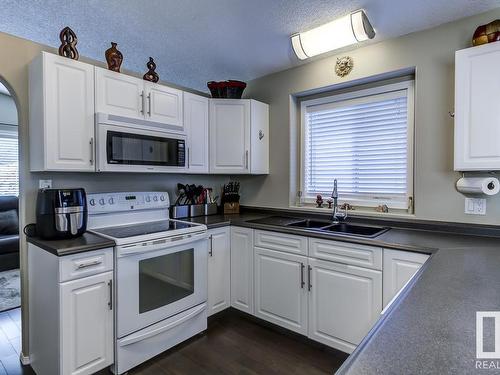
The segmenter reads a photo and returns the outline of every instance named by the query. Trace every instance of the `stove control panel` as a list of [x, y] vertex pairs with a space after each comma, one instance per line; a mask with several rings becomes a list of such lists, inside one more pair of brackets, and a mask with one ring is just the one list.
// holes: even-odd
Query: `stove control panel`
[[118, 192], [116, 193], [97, 193], [87, 194], [87, 204], [89, 214], [120, 212], [139, 210], [156, 209], [168, 209], [170, 205], [169, 200], [168, 192]]

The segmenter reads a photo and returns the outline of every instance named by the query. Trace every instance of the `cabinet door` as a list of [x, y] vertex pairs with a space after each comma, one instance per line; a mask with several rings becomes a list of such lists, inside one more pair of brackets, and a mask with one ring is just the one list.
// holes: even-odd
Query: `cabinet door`
[[231, 306], [239, 310], [252, 314], [254, 310], [253, 281], [253, 230], [248, 228], [235, 227], [231, 227]]
[[230, 307], [230, 245], [230, 227], [224, 227], [215, 229], [209, 231], [209, 242], [208, 277], [208, 316], [209, 316]]
[[183, 94], [181, 90], [176, 89], [161, 85], [149, 82], [145, 82], [146, 102], [147, 106], [146, 111], [146, 119], [163, 124], [166, 130], [175, 131], [184, 131], [183, 120]]
[[255, 247], [255, 315], [263, 319], [296, 332], [307, 335], [307, 324], [308, 296], [305, 276], [307, 261], [306, 257], [269, 250]]
[[500, 72], [498, 68], [500, 59], [500, 45], [496, 43], [491, 43], [456, 52], [455, 69], [455, 170], [465, 171], [470, 170], [500, 170], [500, 150], [498, 146], [500, 139], [500, 109], [499, 103]]
[[211, 100], [210, 105], [210, 173], [249, 173], [250, 169], [250, 100], [240, 100], [224, 99], [222, 100]]
[[192, 173], [208, 173], [209, 169], [208, 133], [209, 102], [208, 98], [184, 92], [184, 124], [187, 136], [188, 147], [187, 151], [188, 171]]
[[54, 55], [46, 53], [43, 56], [43, 74], [45, 105], [44, 111], [45, 115], [45, 131], [44, 140], [38, 138], [37, 142], [44, 142], [45, 164], [45, 170], [80, 171], [95, 171], [93, 146], [94, 138], [94, 66]]
[[251, 145], [250, 158], [251, 156], [250, 165], [251, 167], [250, 174], [269, 174], [269, 105], [255, 100], [251, 100]]
[[355, 266], [318, 260], [310, 258], [309, 263], [310, 267], [309, 272], [310, 291], [309, 300], [309, 337], [330, 346], [348, 353], [353, 351], [377, 320], [382, 309], [382, 271], [367, 269]]
[[392, 299], [406, 284], [427, 260], [429, 256], [425, 254], [403, 251], [384, 249], [383, 262], [383, 306], [385, 307]]
[[96, 112], [98, 112], [131, 118], [140, 119], [144, 119], [144, 106], [145, 102], [144, 91], [144, 80], [101, 68], [95, 68], [96, 74]]
[[92, 374], [114, 363], [113, 356], [113, 312], [109, 304], [111, 300], [113, 272], [107, 272], [101, 274], [71, 281], [60, 284], [61, 312], [60, 310], [61, 330], [60, 334], [61, 366], [63, 374], [79, 375]]

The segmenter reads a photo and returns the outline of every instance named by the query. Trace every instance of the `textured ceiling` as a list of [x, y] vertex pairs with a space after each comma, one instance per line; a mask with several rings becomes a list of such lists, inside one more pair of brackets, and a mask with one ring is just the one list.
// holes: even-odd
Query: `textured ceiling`
[[154, 56], [158, 66], [157, 70], [162, 80], [184, 86], [206, 91], [206, 81], [229, 79], [248, 80], [300, 64], [290, 48], [289, 35], [322, 24], [359, 8], [364, 8], [377, 32], [376, 41], [409, 33], [475, 14], [500, 6], [500, 0], [269, 0], [58, 0], [1, 0], [0, 31], [55, 47], [59, 45], [58, 33], [64, 26], [69, 25], [78, 35], [78, 48], [81, 55], [104, 61], [104, 52], [109, 46], [109, 41], [116, 41], [124, 56], [123, 68], [144, 73], [148, 56]]

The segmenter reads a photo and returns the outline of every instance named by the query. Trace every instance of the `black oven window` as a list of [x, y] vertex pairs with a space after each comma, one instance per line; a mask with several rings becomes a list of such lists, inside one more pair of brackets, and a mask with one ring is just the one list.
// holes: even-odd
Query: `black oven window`
[[184, 148], [185, 144], [184, 140], [127, 133], [107, 131], [107, 160], [109, 164], [149, 165], [162, 166], [184, 166]]
[[144, 313], [165, 306], [182, 299], [194, 293], [194, 249], [190, 249], [182, 251], [139, 261], [139, 313]]

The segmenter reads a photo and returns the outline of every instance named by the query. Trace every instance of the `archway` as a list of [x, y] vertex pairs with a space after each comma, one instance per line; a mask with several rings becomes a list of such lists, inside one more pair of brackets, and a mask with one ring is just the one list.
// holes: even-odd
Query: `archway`
[[21, 350], [21, 287], [20, 264], [20, 235], [19, 206], [20, 188], [19, 147], [19, 112], [14, 93], [7, 83], [4, 83], [0, 78], [0, 336], [5, 344], [2, 349], [7, 351], [2, 354], [5, 358], [9, 356], [8, 350], [11, 345], [11, 357], [19, 357]]

